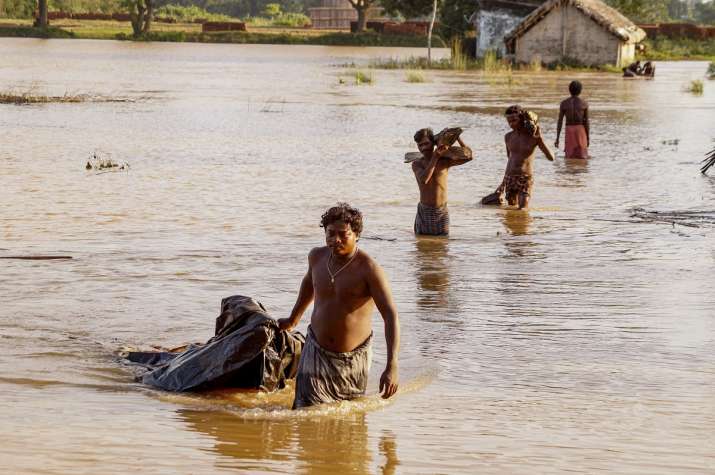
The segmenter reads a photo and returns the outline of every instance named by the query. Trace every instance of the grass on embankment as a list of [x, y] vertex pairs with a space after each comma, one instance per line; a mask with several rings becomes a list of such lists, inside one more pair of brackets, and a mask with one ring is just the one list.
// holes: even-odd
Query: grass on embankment
[[[426, 46], [426, 38], [417, 36], [383, 35], [370, 31], [357, 34], [339, 31], [330, 31], [294, 28], [250, 27], [248, 32], [236, 31], [201, 33], [201, 24], [191, 23], [162, 23], [154, 22], [152, 26], [152, 31], [136, 40], [149, 41], [196, 42], [211, 43], [324, 45], [329, 46], [375, 46], [420, 47]], [[52, 21], [50, 27], [46, 29], [31, 27], [31, 20], [13, 20], [1, 19], [0, 24], [0, 37], [78, 38], [91, 39], [110, 39], [133, 40], [131, 25], [127, 22], [96, 20], [83, 20], [65, 19]]]
[[[481, 71], [491, 74], [509, 74], [516, 71], [527, 72], [539, 72], [543, 70], [562, 71], [577, 71], [614, 72], [621, 73], [622, 69], [613, 65], [593, 66], [586, 66], [573, 62], [566, 62], [543, 64], [537, 60], [527, 64], [513, 64], [509, 61], [498, 58], [494, 52], [489, 52], [482, 58], [470, 58], [458, 53], [453, 48], [451, 57], [428, 61], [426, 57], [411, 57], [406, 59], [382, 58], [371, 60], [367, 67], [378, 69], [403, 69], [411, 71], [433, 70]], [[356, 67], [355, 63], [346, 65]]]
[[645, 40], [643, 43], [646, 48], [646, 53], [638, 55], [637, 59], [644, 60], [657, 60], [661, 61], [676, 60], [707, 60], [711, 61], [715, 60], [715, 38], [703, 40], [658, 38]]

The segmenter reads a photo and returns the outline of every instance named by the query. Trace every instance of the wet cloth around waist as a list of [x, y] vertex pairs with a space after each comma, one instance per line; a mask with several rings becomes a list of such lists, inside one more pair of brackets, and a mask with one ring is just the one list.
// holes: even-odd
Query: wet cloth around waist
[[512, 175], [505, 175], [501, 184], [497, 189], [495, 193], [504, 194], [507, 200], [517, 197], [520, 193], [526, 194], [530, 196], [533, 183], [533, 176], [525, 174]]
[[565, 158], [573, 158], [584, 159], [588, 158], [588, 141], [584, 125], [567, 125], [565, 131]]
[[414, 233], [420, 235], [431, 235], [440, 236], [449, 234], [449, 214], [447, 204], [439, 208], [427, 206], [420, 202], [418, 205], [414, 226]]
[[303, 348], [296, 378], [296, 391], [293, 409], [320, 404], [353, 399], [364, 395], [367, 386], [367, 382], [372, 356], [372, 333], [365, 341], [352, 351], [343, 353], [330, 351], [320, 346], [311, 328], [308, 326], [308, 334]]

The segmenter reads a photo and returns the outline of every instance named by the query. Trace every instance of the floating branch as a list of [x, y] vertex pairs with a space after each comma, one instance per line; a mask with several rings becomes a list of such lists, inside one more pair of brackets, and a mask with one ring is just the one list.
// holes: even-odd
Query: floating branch
[[124, 171], [129, 169], [129, 164], [125, 162], [116, 162], [111, 159], [111, 157], [103, 157], [98, 154], [98, 152], [94, 152], [85, 165], [85, 170], [93, 170], [101, 172], [114, 171]]
[[709, 169], [715, 165], [715, 149], [713, 149], [707, 154], [705, 159], [700, 163], [704, 164], [701, 169], [701, 173], [705, 174], [708, 170]]
[[73, 256], [58, 256], [36, 255], [31, 255], [29, 256], [0, 256], [0, 259], [28, 260], [64, 260], [73, 259]]

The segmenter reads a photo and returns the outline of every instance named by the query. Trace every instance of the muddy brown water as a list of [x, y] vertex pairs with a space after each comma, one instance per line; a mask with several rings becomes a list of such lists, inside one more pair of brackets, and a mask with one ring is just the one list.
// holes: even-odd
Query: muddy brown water
[[[715, 470], [715, 348], [715, 228], [706, 221], [697, 227], [638, 219], [630, 210], [707, 213], [715, 210], [715, 179], [699, 175], [698, 162], [714, 143], [715, 84], [706, 81], [702, 97], [682, 91], [689, 80], [704, 77], [706, 62], [659, 63], [655, 81], [629, 81], [610, 74], [547, 72], [491, 77], [472, 72], [429, 72], [427, 83], [408, 84], [403, 71], [375, 71], [372, 86], [355, 86], [345, 63], [365, 64], [372, 57], [406, 57], [422, 51], [397, 49], [125, 43], [108, 41], [0, 39], [0, 90], [33, 91], [43, 95], [84, 94], [135, 99], [116, 103], [0, 105], [0, 256], [69, 256], [58, 260], [0, 259], [0, 421], [0, 454], [7, 473], [538, 473], [707, 473]], [[289, 412], [290, 390], [269, 396], [248, 394], [171, 395], [140, 386], [113, 356], [121, 346], [177, 345], [209, 338], [222, 296], [239, 293], [256, 297], [278, 318], [290, 312], [310, 247], [321, 245], [320, 213], [337, 200], [348, 200], [366, 213], [362, 247], [383, 265], [391, 282], [402, 322], [401, 393], [387, 404], [374, 395], [384, 359], [384, 338], [379, 316], [375, 315], [376, 354], [368, 397], [363, 401], [301, 413]], [[593, 113], [592, 159], [585, 164], [537, 160], [532, 209], [527, 212], [478, 207], [476, 201], [496, 187], [505, 163], [503, 109], [515, 101], [539, 113], [545, 134], [553, 143], [557, 105], [572, 78], [580, 79]], [[402, 155], [413, 150], [412, 133], [424, 126], [461, 126], [476, 155], [474, 162], [450, 172], [451, 236], [449, 240], [415, 239], [411, 232], [418, 190]], [[97, 174], [83, 168], [94, 150], [131, 165], [129, 171]]]

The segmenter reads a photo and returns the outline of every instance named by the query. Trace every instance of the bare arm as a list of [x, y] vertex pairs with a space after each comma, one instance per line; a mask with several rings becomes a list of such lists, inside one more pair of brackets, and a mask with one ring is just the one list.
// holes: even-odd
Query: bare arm
[[558, 119], [557, 124], [557, 136], [555, 142], [555, 146], [558, 150], [559, 144], [559, 140], [565, 114], [563, 108], [560, 107]]
[[470, 162], [473, 158], [473, 153], [470, 147], [468, 147], [459, 137], [457, 140], [461, 148], [464, 155], [457, 158], [452, 158], [448, 156], [444, 157], [449, 159], [449, 166], [456, 166], [464, 164]]
[[583, 123], [587, 139], [587, 146], [590, 146], [590, 131], [588, 115], [588, 107], [584, 108]]
[[399, 318], [391, 293], [388, 282], [383, 270], [377, 264], [372, 263], [368, 279], [368, 284], [371, 295], [384, 321], [387, 350], [387, 359], [386, 368], [381, 377], [379, 389], [383, 398], [388, 398], [395, 394], [398, 388], [398, 356], [400, 344], [400, 337]]
[[536, 134], [535, 138], [537, 139], [537, 144], [540, 149], [544, 154], [549, 161], [554, 161], [554, 156], [544, 141], [541, 135], [541, 131], [540, 126]]
[[510, 153], [508, 139], [509, 134], [506, 134], [505, 137], [505, 146], [507, 157], [507, 169], [508, 169], [510, 157]]
[[426, 185], [430, 180], [436, 168], [438, 161], [441, 156], [447, 149], [447, 147], [439, 147], [432, 152], [432, 156], [426, 168], [423, 168], [417, 171], [417, 177], [420, 182]]
[[298, 297], [289, 317], [277, 320], [279, 327], [283, 330], [290, 330], [296, 326], [307, 308], [314, 299], [314, 289], [312, 279], [312, 268], [309, 255], [309, 264], [308, 269], [301, 282]]

